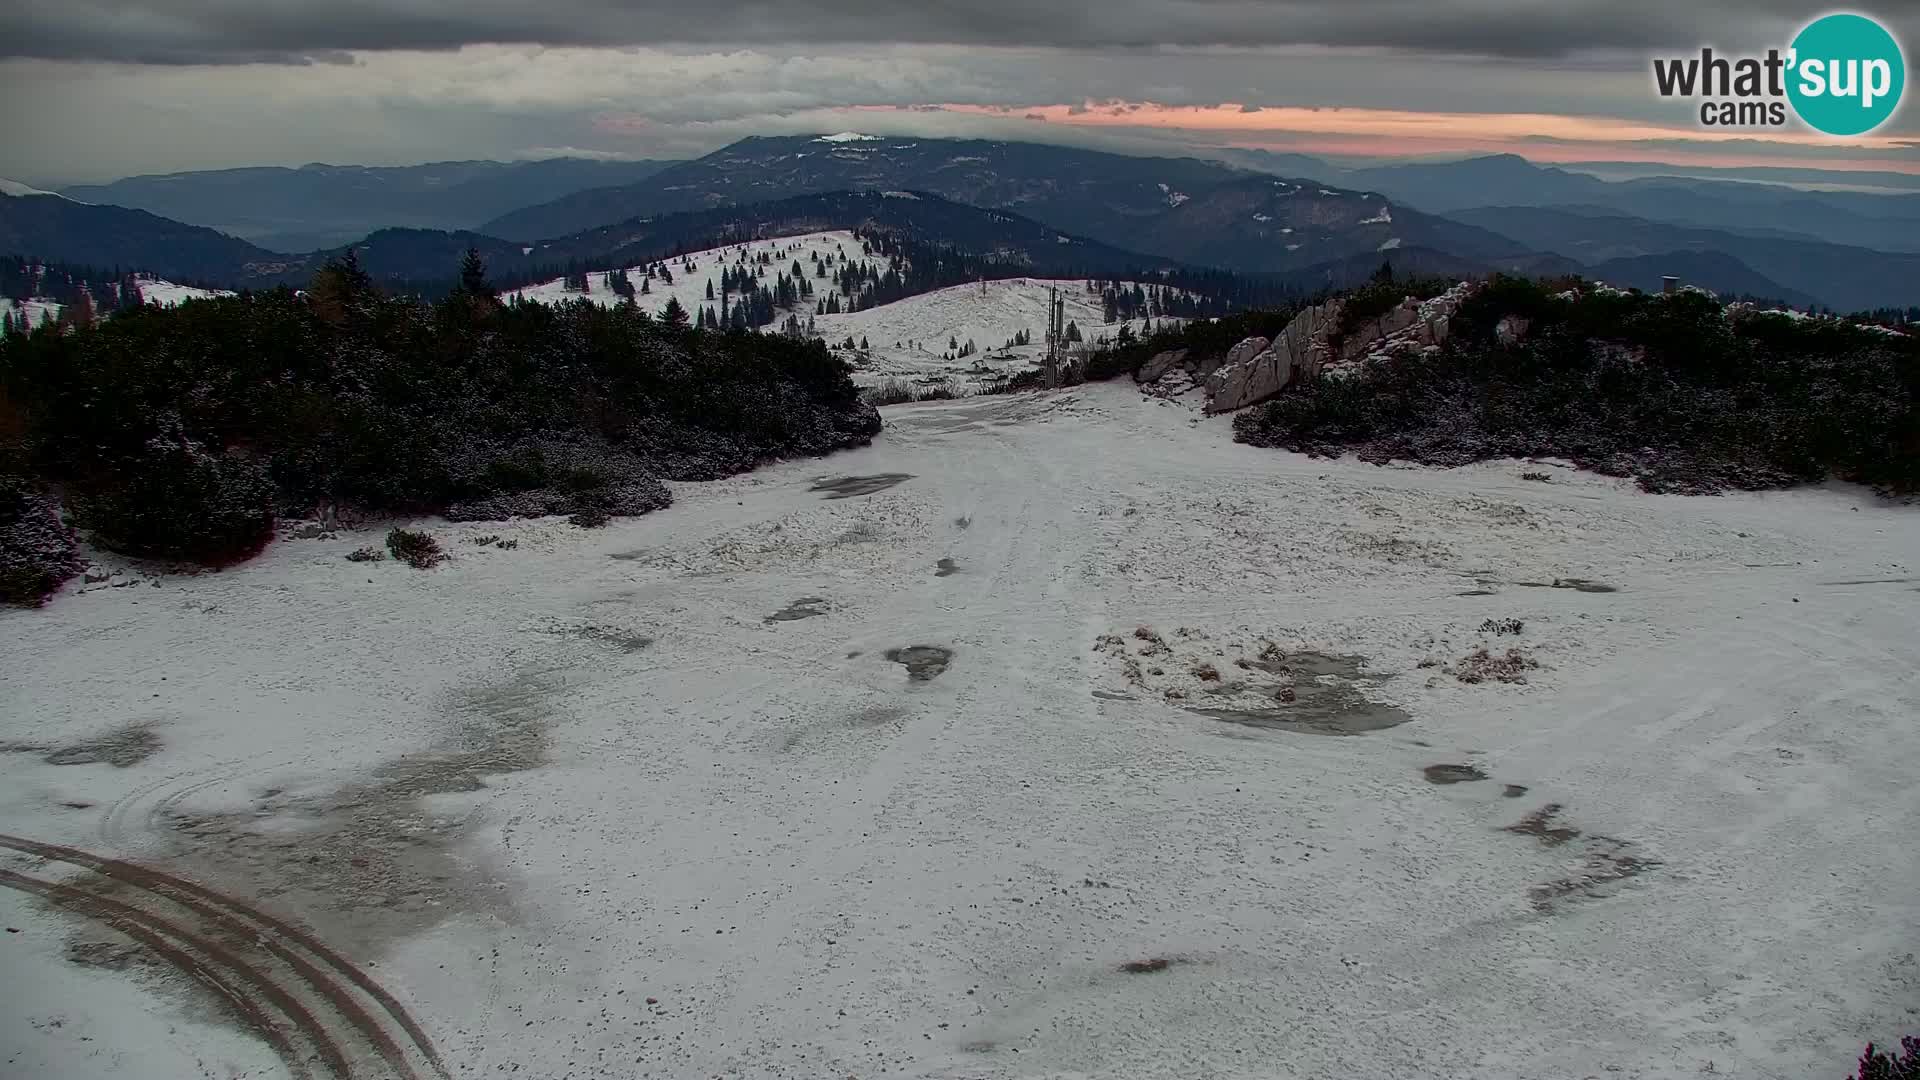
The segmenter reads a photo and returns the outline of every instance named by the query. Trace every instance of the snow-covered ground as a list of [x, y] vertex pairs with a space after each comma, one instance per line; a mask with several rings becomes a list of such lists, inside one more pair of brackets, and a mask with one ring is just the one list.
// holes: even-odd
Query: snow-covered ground
[[[1067, 319], [1076, 323], [1087, 343], [1117, 334], [1123, 323], [1104, 323], [1100, 296], [1089, 292], [1085, 281], [1021, 278], [951, 287], [858, 312], [816, 317], [812, 302], [790, 309], [802, 319], [814, 317], [815, 333], [838, 348], [850, 335], [857, 343], [864, 337], [872, 348], [867, 352], [842, 353], [854, 364], [856, 381], [865, 386], [903, 378], [926, 387], [945, 382], [958, 392], [969, 392], [982, 382], [1037, 366], [1044, 352], [1048, 287], [1059, 286]], [[674, 278], [670, 285], [655, 279], [648, 294], [635, 299], [656, 314], [673, 298], [692, 316], [697, 306], [719, 311], [718, 289], [722, 268], [744, 261], [754, 266], [762, 252], [773, 255], [766, 283], [798, 261], [806, 274], [813, 274], [812, 257], [874, 262], [884, 271], [881, 257], [863, 255], [860, 240], [847, 230], [819, 232], [702, 251], [667, 261]], [[618, 304], [620, 298], [604, 285], [605, 270], [588, 273], [588, 293], [569, 292], [560, 278], [510, 292], [507, 296], [549, 303], [585, 298], [604, 305]], [[971, 339], [979, 351], [960, 360], [946, 357]], [[1031, 336], [1030, 345], [1005, 349], [1007, 342], [1023, 330]], [[810, 278], [820, 298], [833, 286], [833, 278]], [[626, 269], [636, 289], [646, 272], [644, 263]], [[706, 300], [708, 282], [714, 285], [716, 300]], [[1134, 320], [1133, 330], [1142, 331], [1146, 320]], [[694, 272], [683, 272], [682, 263], [691, 262]]]
[[[1051, 396], [1000, 396], [895, 408], [873, 447], [712, 483], [676, 485], [672, 509], [589, 532], [561, 522], [427, 524], [456, 556], [434, 572], [343, 559], [381, 529], [277, 542], [256, 560], [221, 573], [78, 583], [42, 611], [0, 611], [0, 870], [75, 886], [73, 914], [0, 888], [7, 981], [0, 1060], [22, 1077], [283, 1076], [275, 1058], [163, 962], [100, 925], [100, 875], [131, 872], [39, 841], [156, 866], [296, 924], [390, 996], [356, 998], [417, 1076], [433, 1075], [394, 1017], [404, 1010], [453, 1076], [1132, 1078], [1842, 1076], [1864, 1043], [1914, 1031], [1920, 995], [1917, 763], [1920, 759], [1920, 517], [1847, 488], [1681, 499], [1545, 464], [1501, 462], [1446, 472], [1316, 460], [1233, 444], [1228, 424], [1109, 384]], [[267, 1029], [373, 1054], [341, 1010], [314, 1009], [317, 1036], [273, 1025], [273, 1001], [254, 992]], [[1535, 661], [1523, 684], [1460, 681], [1478, 647]], [[207, 923], [160, 881], [104, 898]], [[218, 938], [264, 966], [296, 938], [257, 931]], [[948, 667], [917, 682], [889, 649], [950, 649]], [[261, 976], [300, 1000], [316, 1000], [292, 967]], [[468, 542], [484, 532], [518, 540], [515, 551]], [[932, 674], [933, 651], [894, 654]], [[309, 964], [343, 987], [344, 967]]]
[[[188, 299], [200, 299], [232, 295], [229, 291], [204, 289], [175, 283], [161, 279], [142, 276], [138, 280], [144, 301], [170, 307]], [[33, 326], [38, 326], [44, 321], [56, 321], [63, 306], [45, 298], [35, 298], [21, 301], [0, 297], [0, 312], [11, 314], [24, 309]]]

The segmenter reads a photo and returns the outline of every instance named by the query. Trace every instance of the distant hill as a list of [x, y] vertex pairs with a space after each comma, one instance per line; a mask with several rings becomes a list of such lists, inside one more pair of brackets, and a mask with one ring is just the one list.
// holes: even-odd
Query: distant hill
[[28, 255], [109, 270], [115, 268], [146, 271], [173, 281], [227, 283], [250, 276], [289, 259], [212, 229], [185, 224], [140, 210], [76, 202], [56, 194], [0, 196], [0, 254]]
[[1371, 256], [1375, 268], [1397, 248], [1419, 246], [1488, 265], [1527, 254], [1525, 246], [1495, 232], [1408, 209], [1378, 195], [1325, 187], [1312, 180], [1249, 177], [1208, 188], [1136, 227], [1131, 242], [1140, 249], [1195, 264], [1219, 265], [1247, 271], [1286, 271], [1355, 256]]
[[674, 163], [662, 161], [605, 161], [558, 158], [523, 162], [465, 161], [393, 167], [312, 164], [297, 168], [245, 168], [130, 177], [107, 184], [70, 186], [59, 193], [80, 201], [141, 209], [183, 222], [212, 227], [275, 251], [296, 252], [335, 246], [387, 226], [466, 230], [507, 211], [588, 188], [635, 182]]
[[450, 281], [466, 249], [478, 248], [498, 283], [521, 282], [583, 268], [601, 268], [645, 262], [730, 239], [785, 235], [828, 229], [882, 228], [1028, 272], [1117, 273], [1171, 262], [1078, 237], [1012, 213], [963, 205], [926, 192], [827, 192], [749, 205], [637, 219], [531, 245], [471, 232], [395, 228], [378, 230], [349, 244], [293, 255], [274, 253], [211, 229], [179, 223], [143, 211], [77, 202], [55, 195], [0, 197], [0, 252], [93, 266], [145, 271], [171, 279], [234, 288], [304, 285], [321, 266], [352, 248], [366, 272], [389, 287], [432, 291]]
[[909, 190], [933, 193], [956, 202], [1007, 210], [1069, 232], [1117, 244], [1132, 225], [1155, 216], [1204, 188], [1239, 178], [1245, 172], [1220, 163], [1187, 158], [1138, 157], [1044, 144], [964, 139], [880, 138], [851, 134], [747, 138], [704, 157], [677, 165], [636, 183], [585, 191], [504, 215], [479, 227], [489, 234], [525, 240], [562, 236], [635, 217], [760, 202], [792, 195], [847, 190]]
[[[1695, 282], [1720, 291], [1766, 293], [1761, 284], [1771, 281], [1783, 298], [1800, 295], [1840, 312], [1912, 305], [1920, 294], [1920, 254], [1893, 253], [1795, 238], [1749, 236], [1723, 230], [1684, 227], [1590, 209], [1585, 211], [1545, 207], [1497, 207], [1456, 211], [1455, 219], [1499, 231], [1533, 249], [1566, 255], [1593, 269], [1611, 263], [1640, 272], [1645, 257], [1666, 256], [1674, 268], [1664, 272], [1688, 276], [1691, 264]], [[1709, 254], [1724, 256], [1743, 264], [1756, 278], [1737, 285], [1713, 276], [1733, 269], [1723, 260], [1700, 262], [1696, 257]]]
[[1581, 206], [1653, 221], [1759, 235], [1794, 235], [1804, 239], [1890, 251], [1920, 252], [1920, 194], [1880, 194], [1804, 190], [1768, 183], [1664, 177], [1609, 181], [1582, 173], [1534, 164], [1514, 155], [1496, 155], [1445, 163], [1392, 165], [1347, 171], [1330, 180], [1344, 186], [1379, 192], [1429, 212], [1458, 217], [1461, 210], [1506, 206], [1558, 207]]

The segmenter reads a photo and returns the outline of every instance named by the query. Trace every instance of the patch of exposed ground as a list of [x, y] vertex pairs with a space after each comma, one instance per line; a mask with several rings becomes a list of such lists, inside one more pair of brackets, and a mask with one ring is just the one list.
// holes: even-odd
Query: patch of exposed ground
[[1515, 784], [1505, 784], [1503, 790], [1503, 797], [1508, 798], [1518, 798], [1524, 796], [1529, 790], [1527, 786]]
[[1630, 843], [1603, 837], [1594, 837], [1583, 857], [1582, 866], [1568, 876], [1536, 885], [1528, 893], [1535, 908], [1543, 913], [1554, 913], [1564, 901], [1580, 897], [1597, 898], [1613, 894], [1611, 886], [1659, 867], [1660, 863], [1634, 854]]
[[[1365, 658], [1306, 649], [1288, 652], [1269, 639], [1216, 638], [1205, 630], [1181, 627], [1166, 636], [1143, 624], [1126, 637], [1111, 633], [1096, 640], [1094, 650], [1109, 657], [1128, 686], [1152, 693], [1197, 715], [1243, 726], [1319, 735], [1355, 735], [1397, 726], [1411, 717], [1396, 705], [1372, 700], [1360, 691], [1382, 683], [1387, 676], [1364, 672]], [[1210, 700], [1206, 706], [1185, 704], [1202, 697]]]
[[1539, 884], [1529, 889], [1529, 898], [1535, 908], [1542, 913], [1554, 913], [1566, 900], [1584, 897], [1600, 897], [1611, 895], [1613, 885], [1645, 873], [1661, 865], [1659, 861], [1640, 855], [1633, 843], [1606, 836], [1583, 834], [1581, 830], [1558, 822], [1564, 806], [1550, 802], [1504, 830], [1533, 837], [1545, 848], [1561, 848], [1578, 841], [1581, 855], [1580, 864], [1566, 875]]
[[1438, 785], [1448, 785], [1465, 782], [1473, 782], [1487, 779], [1487, 774], [1472, 765], [1448, 764], [1436, 764], [1423, 768], [1423, 774], [1427, 782]]
[[1566, 589], [1587, 593], [1611, 593], [1620, 591], [1616, 587], [1599, 582], [1581, 578], [1556, 578], [1549, 582], [1527, 581], [1518, 581], [1510, 583], [1522, 587]]
[[535, 768], [545, 760], [557, 676], [535, 672], [462, 693], [451, 703], [458, 725], [437, 747], [384, 764], [366, 778], [320, 793], [269, 792], [248, 810], [205, 814], [174, 810], [159, 818], [172, 851], [162, 866], [316, 927], [321, 937], [353, 956], [377, 955], [388, 943], [420, 933], [456, 912], [480, 912], [511, 919], [513, 906], [504, 884], [457, 849], [472, 822], [471, 814], [438, 812], [425, 802], [431, 796], [483, 790], [487, 777]]
[[594, 625], [587, 625], [560, 631], [564, 635], [589, 641], [615, 648], [624, 653], [637, 653], [654, 644], [654, 638], [638, 632]]
[[958, 565], [952, 558], [941, 558], [936, 564], [935, 576], [940, 577], [951, 576], [961, 571]]
[[885, 490], [914, 477], [904, 473], [885, 473], [866, 476], [849, 476], [819, 480], [808, 489], [814, 492], [825, 492], [824, 499], [841, 499], [869, 495]]
[[90, 739], [55, 746], [42, 744], [13, 742], [0, 744], [0, 753], [40, 753], [45, 763], [57, 766], [92, 764], [108, 764], [118, 768], [130, 767], [144, 761], [160, 750], [164, 744], [150, 722], [120, 726]]
[[918, 682], [931, 681], [945, 671], [951, 661], [953, 654], [952, 650], [938, 646], [916, 645], [900, 648], [889, 649], [885, 654], [886, 659], [906, 667], [910, 680]]
[[1517, 823], [1505, 827], [1505, 831], [1534, 837], [1545, 846], [1560, 846], [1581, 836], [1580, 830], [1555, 823], [1564, 807], [1558, 803], [1549, 803], [1524, 817]]
[[1491, 681], [1510, 684], [1524, 684], [1528, 681], [1526, 673], [1539, 667], [1538, 662], [1518, 649], [1510, 648], [1503, 654], [1494, 654], [1484, 647], [1480, 647], [1448, 668], [1461, 683], [1476, 684]]
[[1167, 957], [1156, 957], [1147, 959], [1124, 962], [1117, 967], [1121, 973], [1134, 975], [1163, 973], [1182, 961]]
[[765, 617], [764, 623], [795, 621], [827, 615], [827, 600], [819, 597], [803, 597], [791, 603], [783, 609]]

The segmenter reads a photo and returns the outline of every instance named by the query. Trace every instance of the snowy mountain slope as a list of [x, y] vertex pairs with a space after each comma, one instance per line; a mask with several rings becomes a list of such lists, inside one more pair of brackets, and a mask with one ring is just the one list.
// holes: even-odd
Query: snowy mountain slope
[[[663, 260], [673, 279], [671, 283], [657, 278], [647, 282], [648, 293], [635, 296], [635, 301], [652, 314], [660, 314], [670, 299], [677, 299], [691, 320], [696, 317], [696, 308], [707, 307], [719, 315], [721, 273], [726, 266], [757, 265], [761, 254], [770, 255], [772, 264], [766, 268], [769, 283], [779, 272], [789, 272], [795, 260], [811, 275], [814, 256], [837, 262], [844, 259], [872, 261], [872, 257], [863, 255], [861, 241], [848, 230], [831, 230], [698, 251]], [[558, 278], [506, 292], [502, 297], [550, 303], [584, 299], [609, 307], [622, 299], [605, 284], [606, 269], [587, 273], [588, 291], [583, 293], [567, 289], [563, 280]], [[646, 277], [646, 263], [625, 267], [636, 291]], [[812, 278], [813, 285], [821, 297], [832, 287], [830, 279]], [[713, 285], [713, 299], [707, 299], [707, 284]], [[688, 263], [694, 267], [691, 273], [683, 269]], [[813, 312], [809, 306], [802, 316]]]
[[[1116, 334], [1124, 323], [1104, 323], [1100, 297], [1081, 279], [1017, 278], [954, 286], [857, 312], [815, 316], [813, 305], [803, 303], [785, 312], [814, 322], [814, 334], [838, 349], [848, 337], [869, 342], [869, 350], [841, 351], [855, 367], [855, 380], [866, 385], [898, 377], [923, 382], [950, 381], [961, 393], [985, 380], [1035, 367], [1044, 351], [1049, 286], [1058, 286], [1068, 320], [1075, 323], [1087, 343]], [[648, 293], [634, 297], [648, 312], [658, 314], [675, 298], [692, 319], [700, 306], [718, 316], [720, 275], [724, 266], [756, 263], [763, 252], [771, 257], [767, 281], [796, 261], [810, 274], [815, 254], [825, 260], [864, 259], [860, 240], [849, 231], [833, 230], [700, 251], [665, 261], [674, 281], [650, 280]], [[569, 290], [559, 278], [507, 292], [504, 298], [553, 303], [584, 299], [609, 307], [622, 299], [605, 284], [605, 271], [589, 272], [587, 293]], [[645, 275], [645, 264], [625, 268], [636, 289]], [[977, 353], [963, 358], [946, 356], [971, 340]], [[1031, 344], [1007, 349], [1005, 343], [1024, 331]], [[832, 281], [815, 278], [812, 282], [822, 297]], [[714, 300], [706, 299], [708, 282], [715, 284]], [[779, 321], [763, 329], [778, 330]]]

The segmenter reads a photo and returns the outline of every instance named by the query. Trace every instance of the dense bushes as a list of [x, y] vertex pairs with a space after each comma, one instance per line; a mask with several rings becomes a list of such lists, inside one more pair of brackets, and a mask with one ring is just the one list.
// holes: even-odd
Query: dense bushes
[[463, 288], [436, 305], [379, 295], [351, 264], [324, 270], [306, 295], [285, 290], [128, 311], [89, 328], [41, 330], [0, 343], [0, 398], [21, 418], [26, 470], [67, 490], [79, 523], [111, 548], [131, 553], [217, 561], [243, 556], [267, 537], [273, 513], [344, 504], [372, 513], [448, 512], [465, 519], [582, 512], [641, 513], [667, 504], [664, 479], [710, 479], [749, 469], [777, 457], [816, 454], [867, 441], [880, 427], [877, 413], [860, 403], [844, 365], [818, 344], [771, 335], [698, 332], [657, 322], [634, 306], [500, 304], [479, 285]]
[[150, 440], [143, 454], [126, 458], [105, 477], [71, 500], [76, 522], [106, 548], [138, 556], [216, 563], [232, 561], [252, 555], [270, 539], [274, 518], [272, 484], [261, 462], [238, 454], [217, 454], [187, 440], [157, 438]]
[[61, 520], [57, 501], [18, 476], [0, 476], [0, 604], [36, 606], [62, 584], [79, 572], [80, 566], [74, 534]]
[[[1714, 299], [1691, 291], [1668, 297], [1598, 291], [1564, 299], [1531, 282], [1498, 277], [1454, 314], [1452, 340], [1437, 354], [1402, 356], [1342, 378], [1313, 380], [1235, 419], [1240, 441], [1326, 455], [1355, 451], [1366, 461], [1404, 459], [1446, 466], [1505, 456], [1560, 456], [1603, 473], [1635, 476], [1647, 489], [1690, 492], [1777, 487], [1835, 476], [1895, 491], [1920, 491], [1920, 342], [1836, 323], [1754, 315], [1731, 317]], [[1509, 314], [1526, 319], [1530, 330], [1518, 343], [1501, 344], [1495, 328]]]

